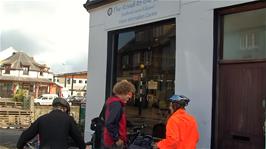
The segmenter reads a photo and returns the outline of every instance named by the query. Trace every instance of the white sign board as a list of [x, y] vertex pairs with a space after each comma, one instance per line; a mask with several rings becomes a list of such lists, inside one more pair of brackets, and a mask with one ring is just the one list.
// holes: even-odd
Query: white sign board
[[132, 0], [128, 1], [123, 1], [123, 2], [112, 5], [111, 6], [106, 8], [106, 21], [109, 23], [106, 23], [106, 28], [112, 28], [120, 26], [129, 25], [139, 23], [144, 21], [157, 20], [179, 14], [180, 4], [180, 0], [149, 0]]

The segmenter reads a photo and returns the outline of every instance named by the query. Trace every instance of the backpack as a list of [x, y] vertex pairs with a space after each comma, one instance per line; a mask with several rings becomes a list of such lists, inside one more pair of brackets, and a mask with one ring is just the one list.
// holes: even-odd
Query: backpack
[[97, 149], [101, 148], [101, 141], [103, 132], [104, 122], [105, 105], [104, 103], [104, 105], [99, 116], [92, 119], [91, 122], [90, 129], [94, 131], [94, 135], [93, 133], [90, 143], [91, 141], [92, 145], [93, 149]]
[[94, 131], [96, 131], [96, 129], [103, 126], [104, 125], [104, 121], [105, 115], [104, 117], [105, 111], [105, 103], [104, 105], [99, 116], [92, 119], [91, 122], [90, 129]]
[[90, 129], [94, 131], [96, 131], [99, 127], [104, 125], [104, 121], [103, 118], [99, 117], [96, 117], [92, 119], [91, 122]]

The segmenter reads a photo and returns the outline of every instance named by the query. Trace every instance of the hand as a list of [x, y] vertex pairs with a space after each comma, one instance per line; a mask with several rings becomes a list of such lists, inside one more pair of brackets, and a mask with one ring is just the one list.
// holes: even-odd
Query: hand
[[124, 144], [123, 140], [119, 139], [120, 140], [116, 141], [116, 145], [118, 146], [122, 146]]
[[86, 149], [91, 149], [91, 146], [90, 145], [86, 145]]
[[156, 143], [153, 143], [152, 145], [153, 149], [158, 149], [158, 147]]

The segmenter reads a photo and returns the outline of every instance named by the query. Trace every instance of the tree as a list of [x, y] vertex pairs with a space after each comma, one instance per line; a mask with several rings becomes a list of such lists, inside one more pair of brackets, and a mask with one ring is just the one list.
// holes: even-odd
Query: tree
[[23, 101], [26, 96], [28, 91], [23, 89], [18, 89], [13, 97], [14, 100], [18, 102], [23, 102]]

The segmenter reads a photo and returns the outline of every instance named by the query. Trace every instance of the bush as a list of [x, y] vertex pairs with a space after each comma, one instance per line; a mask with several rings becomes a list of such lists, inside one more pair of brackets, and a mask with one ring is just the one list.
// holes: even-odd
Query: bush
[[19, 89], [18, 89], [13, 97], [14, 100], [18, 102], [23, 102], [23, 101], [27, 94], [27, 90]]

